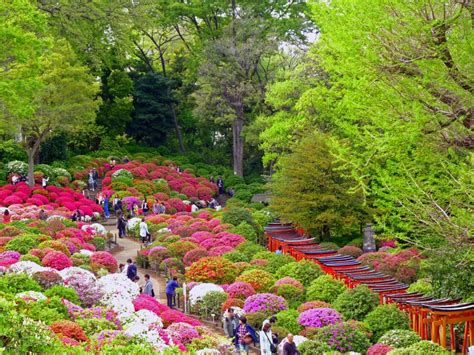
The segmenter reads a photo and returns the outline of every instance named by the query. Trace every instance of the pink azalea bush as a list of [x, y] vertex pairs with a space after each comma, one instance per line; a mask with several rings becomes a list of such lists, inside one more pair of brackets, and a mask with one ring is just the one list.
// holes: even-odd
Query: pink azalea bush
[[246, 282], [235, 282], [227, 287], [226, 292], [229, 296], [229, 298], [235, 298], [242, 299], [244, 300], [253, 295], [256, 293], [252, 285]]
[[325, 326], [337, 323], [342, 322], [343, 318], [337, 311], [331, 308], [315, 308], [302, 312], [298, 318], [298, 323], [304, 327], [317, 328], [321, 328]]
[[68, 267], [71, 267], [73, 264], [71, 260], [68, 256], [61, 252], [57, 251], [52, 251], [50, 252], [49, 252], [43, 257], [41, 261], [43, 266], [50, 267], [58, 270], [62, 270]]
[[140, 294], [138, 297], [133, 300], [133, 304], [136, 312], [142, 309], [144, 309], [148, 310], [159, 316], [164, 312], [171, 310], [167, 306], [162, 304], [159, 302], [154, 298], [148, 295], [144, 294]]
[[390, 346], [385, 344], [383, 344], [377, 343], [373, 345], [367, 350], [367, 355], [384, 355], [388, 353], [394, 348]]
[[103, 268], [107, 270], [112, 273], [117, 271], [118, 270], [118, 266], [117, 261], [114, 256], [108, 252], [103, 251], [99, 251], [94, 253], [93, 253], [91, 257], [90, 258], [91, 266], [93, 270], [97, 270]]
[[288, 305], [286, 301], [283, 297], [268, 293], [263, 293], [257, 294], [248, 297], [245, 301], [243, 310], [247, 313], [262, 312], [272, 314], [288, 309]]

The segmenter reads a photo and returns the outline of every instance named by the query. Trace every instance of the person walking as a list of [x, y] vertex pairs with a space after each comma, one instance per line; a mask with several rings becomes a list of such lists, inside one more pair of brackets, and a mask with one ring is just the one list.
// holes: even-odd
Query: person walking
[[19, 178], [17, 174], [13, 174], [12, 178], [11, 178], [13, 186], [14, 185], [15, 185], [19, 182]]
[[94, 188], [97, 189], [98, 185], [98, 182], [99, 176], [98, 172], [96, 168], [93, 168], [92, 171], [94, 184]]
[[276, 353], [277, 349], [274, 343], [273, 342], [273, 338], [271, 328], [272, 324], [268, 321], [263, 322], [262, 330], [261, 330], [259, 335], [260, 341], [260, 353], [263, 354], [270, 355]]
[[138, 275], [137, 274], [137, 268], [131, 258], [127, 259], [126, 272], [127, 277], [132, 281], [136, 281], [135, 280]]
[[220, 175], [216, 182], [219, 190], [219, 194], [224, 194], [225, 192], [223, 180], [221, 176]]
[[142, 218], [142, 219], [139, 226], [139, 233], [142, 244], [143, 243], [148, 240], [150, 234], [146, 223], [144, 218]]
[[278, 255], [282, 254], [282, 246], [279, 246], [277, 250], [276, 249], [275, 254], [279, 254]]
[[113, 206], [116, 217], [120, 217], [118, 216], [122, 214], [122, 201], [117, 197], [115, 197], [113, 201]]
[[149, 274], [145, 274], [144, 276], [145, 282], [142, 293], [148, 295], [152, 297], [155, 297], [154, 288], [153, 290], [153, 285], [150, 279], [150, 275]]
[[224, 315], [223, 323], [224, 327], [224, 332], [227, 337], [232, 338], [234, 337], [234, 333], [239, 324], [238, 318], [235, 313], [233, 308], [229, 308], [225, 314]]
[[169, 280], [166, 286], [166, 290], [167, 304], [169, 308], [173, 308], [173, 300], [175, 293], [176, 288], [180, 287], [177, 281], [177, 277], [176, 276], [171, 279], [173, 280]]
[[45, 188], [47, 186], [49, 179], [49, 177], [43, 176], [42, 179], [42, 183], [41, 181], [42, 187], [43, 188]]
[[127, 221], [124, 216], [123, 214], [120, 214], [117, 221], [117, 226], [119, 233], [119, 238], [124, 238], [126, 235], [126, 231]]
[[297, 349], [296, 345], [293, 340], [293, 334], [289, 333], [286, 338], [286, 342], [283, 347], [283, 355], [300, 355], [300, 353]]
[[234, 333], [235, 333], [234, 342], [236, 348], [237, 354], [241, 355], [245, 353], [247, 355], [249, 354], [249, 345], [252, 343], [256, 344], [258, 340], [255, 330], [251, 326], [247, 324], [247, 317], [243, 316], [239, 318], [239, 325], [236, 329]]
[[10, 223], [11, 219], [11, 216], [8, 209], [5, 209], [4, 213], [3, 214], [3, 223]]
[[89, 174], [88, 183], [89, 187], [89, 191], [90, 190], [94, 192], [95, 190], [95, 185], [93, 175], [91, 171]]
[[154, 214], [159, 214], [160, 212], [160, 206], [158, 202], [156, 201], [155, 201], [152, 206], [152, 210]]
[[43, 210], [45, 209], [41, 209], [39, 212], [39, 215], [38, 216], [40, 220], [46, 221], [48, 217], [45, 211]]
[[106, 219], [110, 218], [109, 205], [109, 199], [108, 195], [105, 195], [103, 202], [104, 205], [103, 206], [104, 214]]
[[141, 204], [142, 211], [144, 216], [147, 216], [149, 211], [149, 207], [148, 202], [146, 196], [142, 202], [142, 206]]
[[71, 218], [73, 222], [74, 221], [81, 221], [82, 217], [81, 213], [79, 209], [76, 209]]

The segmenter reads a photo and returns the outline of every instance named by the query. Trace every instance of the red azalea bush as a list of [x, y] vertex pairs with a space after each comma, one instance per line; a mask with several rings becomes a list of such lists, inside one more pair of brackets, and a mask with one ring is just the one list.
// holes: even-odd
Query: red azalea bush
[[340, 254], [352, 256], [355, 258], [357, 258], [363, 254], [363, 253], [362, 249], [355, 246], [346, 245], [338, 250], [337, 253]]
[[224, 284], [233, 282], [237, 273], [231, 262], [221, 257], [205, 257], [192, 264], [186, 272], [186, 278], [193, 281], [217, 283], [218, 284]]
[[165, 327], [166, 327], [174, 323], [186, 323], [193, 326], [199, 326], [203, 325], [197, 320], [184, 314], [183, 313], [176, 310], [168, 310], [160, 314], [161, 318]]
[[74, 322], [67, 320], [63, 320], [52, 323], [50, 326], [54, 333], [58, 334], [62, 334], [62, 335], [76, 340], [77, 341], [87, 341], [88, 339], [84, 331], [80, 325]]
[[114, 256], [108, 252], [102, 251], [97, 251], [90, 257], [91, 267], [94, 271], [96, 271], [102, 268], [106, 269], [110, 272], [113, 273], [117, 271], [118, 270], [118, 266], [117, 261]]
[[222, 304], [221, 309], [221, 311], [224, 312], [227, 310], [232, 307], [236, 307], [243, 308], [244, 306], [244, 300], [236, 298], [229, 298]]
[[44, 256], [41, 261], [43, 266], [50, 267], [59, 270], [65, 269], [65, 268], [73, 266], [73, 264], [71, 260], [68, 256], [61, 252], [55, 251], [51, 251]]
[[197, 248], [187, 252], [184, 256], [183, 261], [185, 265], [185, 266], [189, 266], [193, 263], [204, 257], [210, 256], [209, 255], [208, 251], [202, 248]]
[[310, 309], [321, 308], [331, 308], [331, 306], [329, 303], [322, 301], [310, 301], [302, 304], [297, 308], [297, 311], [300, 313], [304, 312]]

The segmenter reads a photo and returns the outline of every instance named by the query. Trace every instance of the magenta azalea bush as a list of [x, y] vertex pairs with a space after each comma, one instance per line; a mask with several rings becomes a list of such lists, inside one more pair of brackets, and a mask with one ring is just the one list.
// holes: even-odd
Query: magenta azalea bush
[[71, 267], [73, 264], [71, 260], [68, 256], [61, 252], [57, 251], [50, 251], [42, 258], [42, 262], [43, 266], [50, 267], [58, 270], [62, 270], [68, 267]]
[[329, 325], [338, 323], [342, 322], [343, 318], [337, 311], [331, 308], [316, 308], [305, 311], [301, 313], [298, 319], [298, 323], [304, 327], [319, 328]]
[[229, 296], [229, 298], [235, 298], [244, 300], [253, 295], [256, 293], [252, 285], [246, 282], [236, 282], [231, 284], [226, 288], [226, 292]]
[[378, 343], [373, 345], [367, 350], [367, 355], [384, 355], [388, 353], [394, 348], [388, 345]]
[[246, 313], [250, 313], [261, 312], [271, 314], [277, 313], [284, 310], [288, 309], [288, 304], [286, 300], [282, 297], [273, 294], [267, 293], [262, 293], [260, 294], [256, 294], [251, 296], [246, 299], [243, 308]]

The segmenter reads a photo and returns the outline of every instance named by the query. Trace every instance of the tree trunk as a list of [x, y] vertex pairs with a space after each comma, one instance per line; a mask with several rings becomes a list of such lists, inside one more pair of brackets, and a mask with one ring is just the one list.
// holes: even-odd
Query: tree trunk
[[233, 136], [233, 158], [234, 174], [238, 176], [243, 177], [243, 148], [244, 142], [242, 132], [244, 121], [242, 117], [238, 117], [234, 119], [232, 126]]
[[174, 103], [171, 103], [170, 106], [172, 114], [173, 120], [174, 125], [179, 145], [180, 152], [184, 154], [185, 152], [184, 142], [183, 141], [181, 129], [179, 126], [176, 113], [175, 107]]
[[35, 183], [34, 178], [34, 162], [36, 151], [36, 149], [32, 148], [27, 148], [26, 150], [28, 158], [28, 185], [31, 187], [33, 187]]

